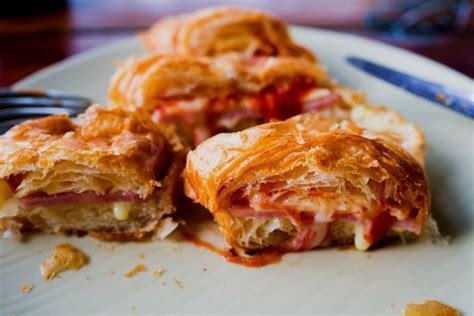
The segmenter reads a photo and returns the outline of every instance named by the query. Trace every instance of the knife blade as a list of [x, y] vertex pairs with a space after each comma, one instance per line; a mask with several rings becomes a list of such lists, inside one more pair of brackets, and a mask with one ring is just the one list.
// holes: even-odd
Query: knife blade
[[346, 59], [350, 64], [363, 71], [403, 89], [418, 96], [422, 97], [438, 104], [474, 119], [474, 81], [473, 84], [473, 91], [465, 91], [448, 87], [416, 77], [358, 57], [350, 56]]

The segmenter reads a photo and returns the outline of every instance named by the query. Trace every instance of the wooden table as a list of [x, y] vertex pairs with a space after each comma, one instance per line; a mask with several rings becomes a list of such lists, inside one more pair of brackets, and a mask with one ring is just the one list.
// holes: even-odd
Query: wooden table
[[[21, 6], [22, 0], [14, 0], [20, 3], [18, 12], [27, 16], [3, 17], [0, 11], [0, 86], [7, 86], [40, 69], [77, 53], [102, 44], [135, 34], [144, 29], [163, 16], [180, 12], [194, 10], [200, 7], [219, 4], [219, 1], [207, 0], [203, 1], [183, 0], [170, 1], [122, 0], [58, 0], [59, 4], [56, 8], [45, 8], [43, 1], [36, 1], [42, 5], [32, 9], [35, 13], [26, 14]], [[391, 43], [433, 59], [474, 78], [474, 39], [473, 22], [465, 32], [432, 39], [398, 40], [367, 30], [364, 22], [367, 15], [381, 0], [275, 0], [271, 1], [261, 0], [235, 0], [234, 4], [263, 9], [292, 24], [306, 25], [327, 28], [356, 34]]]

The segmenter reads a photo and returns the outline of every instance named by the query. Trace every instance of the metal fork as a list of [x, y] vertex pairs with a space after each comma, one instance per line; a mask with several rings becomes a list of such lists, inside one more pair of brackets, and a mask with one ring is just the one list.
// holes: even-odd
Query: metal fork
[[74, 117], [83, 112], [94, 102], [90, 98], [68, 95], [58, 91], [38, 89], [26, 89], [16, 90], [0, 88], [0, 134], [2, 134], [15, 125], [29, 119], [42, 117], [55, 114], [65, 113], [72, 117]]

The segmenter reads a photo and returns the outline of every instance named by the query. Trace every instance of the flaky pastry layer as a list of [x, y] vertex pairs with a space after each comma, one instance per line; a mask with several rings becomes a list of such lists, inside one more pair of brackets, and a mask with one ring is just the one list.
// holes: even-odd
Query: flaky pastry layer
[[0, 179], [7, 179], [11, 177], [20, 177], [20, 182], [14, 194], [18, 197], [23, 197], [36, 192], [43, 192], [49, 194], [57, 194], [63, 192], [74, 192], [93, 191], [100, 194], [108, 192], [134, 192], [144, 199], [160, 186], [160, 174], [164, 168], [169, 155], [165, 138], [149, 119], [120, 109], [108, 109], [98, 106], [92, 106], [74, 122], [67, 115], [56, 115], [45, 118], [28, 121], [15, 127], [0, 137]]
[[164, 54], [174, 54], [198, 56], [215, 56], [235, 52], [250, 56], [256, 55], [277, 56], [288, 56], [301, 57], [311, 60], [316, 59], [311, 52], [295, 43], [291, 38], [285, 24], [279, 20], [263, 12], [230, 7], [215, 7], [200, 10], [190, 13], [167, 17], [160, 20], [141, 36], [146, 50]]

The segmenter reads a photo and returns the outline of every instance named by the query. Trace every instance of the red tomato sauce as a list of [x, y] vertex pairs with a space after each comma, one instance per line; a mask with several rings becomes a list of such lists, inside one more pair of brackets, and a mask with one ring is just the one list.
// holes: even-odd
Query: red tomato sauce
[[243, 257], [239, 255], [231, 249], [221, 249], [215, 246], [192, 235], [188, 232], [181, 228], [181, 234], [183, 238], [189, 241], [198, 247], [207, 249], [219, 255], [229, 262], [232, 263], [242, 265], [247, 267], [256, 268], [265, 266], [271, 264], [280, 262], [281, 260], [282, 253], [274, 250], [263, 250], [251, 257]]

